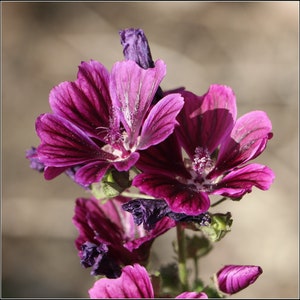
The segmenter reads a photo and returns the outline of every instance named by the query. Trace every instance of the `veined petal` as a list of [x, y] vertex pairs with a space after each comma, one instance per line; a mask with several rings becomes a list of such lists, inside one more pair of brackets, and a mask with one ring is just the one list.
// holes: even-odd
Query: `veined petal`
[[176, 138], [174, 134], [171, 134], [167, 139], [160, 143], [140, 152], [140, 157], [136, 164], [137, 168], [146, 173], [157, 173], [173, 177], [177, 175], [183, 177], [189, 178], [190, 175], [184, 166], [181, 149]]
[[173, 212], [183, 213], [189, 215], [198, 215], [207, 211], [210, 206], [210, 202], [209, 198], [206, 193], [198, 192], [191, 187], [185, 184], [183, 184], [174, 179], [167, 176], [162, 175], [158, 174], [138, 174], [133, 180], [133, 185], [139, 188], [143, 192], [156, 198], [161, 198], [165, 200], [168, 204], [170, 208]]
[[93, 287], [89, 290], [89, 294], [90, 298], [141, 298], [154, 298], [154, 293], [151, 281], [149, 276], [145, 268], [138, 264], [134, 264], [133, 266], [129, 265], [122, 269], [122, 273], [120, 277], [116, 279], [110, 279], [104, 278], [100, 279], [95, 282]]
[[155, 68], [143, 69], [137, 65], [134, 61], [129, 60], [115, 63], [111, 72], [110, 87], [110, 94], [112, 98], [112, 104], [117, 111], [115, 112], [118, 114], [131, 142], [135, 143], [140, 131], [141, 125], [147, 113], [159, 85], [166, 73], [166, 66], [162, 60], [155, 61]]
[[75, 124], [91, 136], [103, 139], [106, 133], [103, 129], [109, 127], [109, 118], [111, 115], [111, 102], [108, 88], [109, 82], [109, 73], [103, 65], [96, 61], [92, 60], [89, 62], [82, 62], [79, 68], [76, 82], [63, 82], [51, 90], [49, 98], [50, 105], [54, 113], [58, 114], [68, 120]]
[[169, 94], [158, 102], [151, 110], [144, 123], [142, 129], [140, 141], [138, 148], [142, 150], [159, 143], [166, 139], [173, 131], [175, 125], [179, 123], [176, 121], [176, 117], [180, 111], [184, 103], [182, 97], [178, 94]]
[[272, 124], [266, 113], [262, 111], [253, 111], [244, 115], [238, 119], [231, 133], [220, 147], [220, 149], [216, 166], [220, 170], [227, 170], [241, 164], [253, 159], [263, 152], [266, 147], [268, 141], [272, 136]]
[[75, 182], [79, 183], [80, 184], [88, 185], [97, 182], [101, 181], [101, 180], [105, 174], [111, 164], [107, 162], [101, 162], [97, 161], [95, 162], [89, 163], [78, 169], [75, 175]]
[[208, 299], [208, 296], [203, 292], [184, 292], [182, 293], [176, 297], [174, 298], [177, 299]]
[[232, 295], [244, 289], [255, 282], [257, 279], [263, 272], [262, 268], [258, 266], [246, 265], [226, 265], [216, 274], [216, 278], [217, 284], [220, 290], [224, 293]]
[[185, 104], [178, 118], [180, 125], [177, 130], [179, 139], [191, 158], [196, 147], [202, 147], [207, 149], [210, 153], [214, 151], [230, 131], [233, 127], [237, 112], [235, 95], [231, 88], [221, 85], [214, 84], [216, 85], [211, 85], [207, 93], [200, 97], [197, 96], [189, 92], [183, 92], [182, 94], [185, 100]]
[[239, 169], [231, 171], [213, 188], [217, 189], [212, 194], [218, 194], [235, 198], [239, 198], [245, 194], [251, 192], [253, 186], [254, 186], [262, 190], [268, 190], [273, 182], [275, 177], [275, 176], [272, 170], [266, 166], [258, 164], [249, 164]]
[[85, 162], [100, 160], [104, 161], [108, 159], [114, 159], [115, 157], [111, 154], [105, 152], [97, 145], [79, 128], [67, 120], [58, 115], [48, 114], [43, 114], [37, 118], [36, 125], [36, 131], [41, 140], [41, 144], [37, 149], [39, 159], [48, 166], [59, 167], [78, 165]]

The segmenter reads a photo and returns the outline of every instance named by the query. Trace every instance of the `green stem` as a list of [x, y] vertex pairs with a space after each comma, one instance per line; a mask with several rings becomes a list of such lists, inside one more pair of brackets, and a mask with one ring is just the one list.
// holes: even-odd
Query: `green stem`
[[178, 253], [178, 266], [179, 278], [181, 285], [182, 292], [183, 291], [188, 291], [188, 280], [187, 276], [186, 257], [186, 243], [184, 229], [180, 223], [179, 222], [176, 226], [177, 232]]
[[194, 278], [195, 285], [197, 283], [199, 275], [198, 259], [197, 257], [194, 257], [194, 261], [195, 275], [195, 280]]
[[216, 206], [221, 203], [227, 199], [227, 197], [224, 197], [222, 198], [213, 204], [211, 204], [211, 208], [212, 207]]

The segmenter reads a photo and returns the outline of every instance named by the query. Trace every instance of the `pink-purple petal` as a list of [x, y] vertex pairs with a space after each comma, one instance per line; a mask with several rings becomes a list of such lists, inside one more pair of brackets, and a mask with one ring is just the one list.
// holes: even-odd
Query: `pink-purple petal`
[[134, 61], [129, 60], [115, 63], [111, 72], [110, 87], [110, 92], [112, 100], [112, 104], [117, 111], [116, 113], [119, 114], [121, 121], [126, 131], [129, 136], [129, 140], [134, 142], [137, 138], [142, 124], [156, 92], [162, 80], [166, 73], [166, 64], [161, 60], [156, 61], [155, 68], [143, 69], [137, 65]]
[[122, 269], [122, 273], [120, 277], [116, 279], [110, 279], [104, 278], [100, 279], [95, 282], [93, 287], [88, 291], [90, 298], [94, 299], [105, 298], [154, 298], [154, 293], [151, 281], [146, 269], [138, 264], [134, 264], [133, 266], [129, 265]]
[[200, 97], [193, 94], [193, 93], [184, 91], [182, 94], [184, 98], [185, 104], [178, 118], [180, 126], [176, 128], [176, 132], [182, 145], [190, 157], [192, 157], [196, 147], [206, 148], [211, 153], [216, 149], [233, 127], [236, 117], [236, 101], [234, 93], [231, 88], [221, 85], [211, 85], [207, 93]]
[[110, 166], [111, 164], [107, 162], [101, 162], [97, 161], [95, 162], [89, 163], [78, 169], [75, 175], [75, 182], [79, 183], [80, 184], [88, 185], [97, 182], [101, 181], [101, 180]]
[[138, 148], [142, 150], [159, 143], [166, 139], [174, 130], [174, 126], [177, 124], [176, 117], [182, 108], [183, 104], [184, 104], [183, 99], [179, 94], [170, 94], [165, 97], [158, 102], [151, 110], [144, 123], [142, 129], [140, 141]]
[[37, 149], [39, 159], [48, 166], [59, 167], [71, 166], [95, 160], [101, 160], [114, 159], [115, 157], [111, 154], [105, 152], [96, 144], [80, 129], [78, 127], [67, 120], [57, 115], [49, 114], [43, 114], [37, 118], [36, 125], [36, 131], [41, 140], [41, 143]]
[[218, 158], [216, 165], [219, 170], [226, 170], [253, 159], [262, 153], [266, 147], [268, 141], [272, 136], [272, 124], [266, 113], [262, 111], [253, 111], [244, 115], [238, 119], [231, 133], [221, 146]]
[[157, 174], [147, 174], [143, 173], [136, 176], [133, 180], [133, 185], [139, 188], [141, 192], [152, 196], [156, 198], [164, 199], [168, 204], [170, 208], [173, 212], [184, 213], [188, 215], [197, 215], [205, 212], [209, 209], [210, 205], [210, 201], [208, 196], [206, 193], [195, 191], [191, 186], [181, 183], [175, 179], [163, 175]]
[[262, 267], [251, 265], [226, 265], [220, 270], [216, 273], [218, 287], [223, 293], [230, 294], [234, 294], [244, 289], [255, 282], [259, 276], [263, 273]]
[[268, 190], [273, 182], [275, 177], [274, 172], [268, 167], [263, 165], [257, 164], [250, 164], [238, 169], [234, 170], [229, 173], [216, 185], [216, 190], [212, 193], [230, 197], [237, 198], [242, 196], [247, 193], [251, 192], [254, 186], [262, 190]]
[[208, 297], [206, 293], [202, 292], [184, 292], [182, 293], [176, 297], [174, 298], [177, 299], [208, 299]]
[[53, 112], [67, 119], [96, 138], [104, 137], [105, 132], [101, 129], [108, 126], [111, 107], [111, 102], [108, 89], [109, 81], [109, 73], [103, 65], [96, 61], [91, 60], [90, 62], [82, 62], [79, 68], [76, 82], [63, 82], [51, 90], [49, 98], [50, 105]]

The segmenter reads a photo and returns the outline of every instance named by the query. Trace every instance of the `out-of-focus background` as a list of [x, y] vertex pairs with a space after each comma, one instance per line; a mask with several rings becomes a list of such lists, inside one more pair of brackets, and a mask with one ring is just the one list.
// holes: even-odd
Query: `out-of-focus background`
[[[298, 224], [298, 143], [299, 5], [299, 1], [275, 2], [68, 2], [2, 2], [2, 199], [2, 297], [29, 298], [81, 298], [88, 297], [87, 291], [94, 283], [89, 271], [81, 267], [74, 244], [77, 232], [72, 223], [75, 198], [88, 195], [63, 175], [51, 181], [45, 181], [42, 175], [29, 168], [29, 163], [25, 158], [25, 151], [39, 143], [34, 126], [36, 116], [49, 111], [48, 96], [51, 88], [63, 81], [75, 79], [79, 62], [92, 59], [99, 60], [110, 70], [114, 62], [123, 59], [118, 30], [130, 27], [142, 28], [148, 38], [154, 60], [161, 58], [167, 63], [167, 75], [162, 84], [164, 90], [182, 86], [200, 95], [206, 92], [210, 84], [215, 83], [230, 85], [236, 93], [239, 116], [251, 110], [265, 110], [272, 121], [274, 135], [266, 150], [256, 161], [268, 165], [276, 174], [276, 179], [270, 190], [265, 192], [255, 189], [240, 202], [226, 202], [219, 207], [219, 212], [231, 211], [234, 219], [232, 232], [214, 246], [213, 251], [199, 263], [202, 278], [209, 282], [209, 277], [226, 264], [247, 264], [260, 265], [264, 272], [254, 284], [231, 298], [298, 298], [298, 247], [299, 237]], [[171, 242], [175, 233], [171, 231], [155, 241], [152, 254], [157, 263], [166, 263], [172, 260]]]

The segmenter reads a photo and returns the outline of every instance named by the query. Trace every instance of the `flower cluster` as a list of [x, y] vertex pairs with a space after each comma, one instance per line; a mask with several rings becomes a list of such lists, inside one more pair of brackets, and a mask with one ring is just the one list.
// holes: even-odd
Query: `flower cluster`
[[[251, 161], [263, 152], [272, 136], [272, 124], [265, 111], [252, 111], [238, 118], [235, 93], [226, 85], [212, 84], [204, 95], [199, 96], [183, 87], [164, 91], [160, 86], [166, 74], [166, 64], [160, 59], [153, 61], [148, 42], [143, 30], [130, 28], [119, 32], [125, 60], [116, 62], [110, 71], [98, 61], [92, 60], [80, 64], [76, 80], [72, 82], [62, 82], [51, 90], [49, 97], [51, 112], [42, 114], [36, 119], [36, 131], [41, 144], [26, 151], [26, 157], [30, 162], [31, 168], [43, 173], [46, 180], [50, 180], [63, 173], [90, 193], [90, 198], [76, 198], [73, 222], [79, 234], [75, 241], [81, 265], [85, 268], [91, 268], [91, 275], [96, 277], [95, 285], [87, 292], [91, 298], [151, 298], [160, 297], [195, 298], [224, 297], [238, 292], [253, 283], [262, 272], [262, 267], [251, 265], [225, 265], [213, 275], [211, 284], [205, 285], [198, 275], [198, 260], [212, 250], [213, 243], [219, 241], [230, 231], [233, 219], [230, 213], [210, 213], [210, 208], [226, 200], [238, 201], [254, 187], [268, 191], [274, 179], [274, 173], [269, 167]], [[173, 245], [178, 263], [162, 266], [157, 270], [150, 269], [151, 248], [155, 239], [173, 228], [177, 231], [177, 240]], [[195, 262], [195, 279], [192, 283], [188, 276], [186, 261], [190, 259]], [[222, 197], [218, 202], [210, 203], [214, 194]]]

